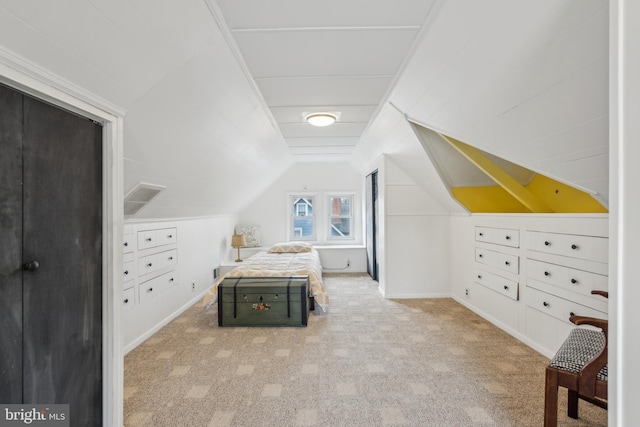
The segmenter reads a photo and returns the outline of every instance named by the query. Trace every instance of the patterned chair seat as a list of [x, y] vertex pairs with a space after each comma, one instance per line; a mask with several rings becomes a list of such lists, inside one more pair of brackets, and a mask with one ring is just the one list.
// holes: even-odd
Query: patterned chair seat
[[[604, 333], [601, 331], [583, 328], [574, 328], [564, 343], [550, 362], [550, 366], [554, 368], [579, 374], [587, 362], [599, 354], [605, 346], [606, 341]], [[604, 381], [608, 381], [608, 367], [606, 366], [598, 373], [597, 378]]]

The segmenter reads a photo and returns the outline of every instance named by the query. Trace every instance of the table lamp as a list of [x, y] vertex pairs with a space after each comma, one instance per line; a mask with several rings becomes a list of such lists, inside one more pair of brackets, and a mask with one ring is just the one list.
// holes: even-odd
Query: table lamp
[[246, 246], [246, 239], [244, 235], [245, 234], [233, 234], [231, 242], [231, 246], [237, 248], [238, 253], [237, 257], [236, 262], [240, 262], [244, 261], [240, 258], [240, 247]]

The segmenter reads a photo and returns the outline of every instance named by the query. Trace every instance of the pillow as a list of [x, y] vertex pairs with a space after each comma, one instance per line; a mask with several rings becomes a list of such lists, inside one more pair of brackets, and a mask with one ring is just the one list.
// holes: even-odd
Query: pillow
[[306, 242], [289, 242], [285, 243], [281, 243], [275, 244], [267, 251], [270, 253], [295, 253], [310, 252], [312, 248], [312, 245]]
[[259, 247], [261, 243], [260, 240], [260, 230], [259, 226], [254, 225], [250, 226], [235, 226], [235, 234], [244, 234], [246, 241], [246, 247]]

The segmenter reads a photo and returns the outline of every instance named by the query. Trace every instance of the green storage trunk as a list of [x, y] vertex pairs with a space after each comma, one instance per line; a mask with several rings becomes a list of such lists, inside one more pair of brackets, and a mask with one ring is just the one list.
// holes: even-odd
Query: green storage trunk
[[309, 311], [309, 283], [308, 276], [290, 276], [288, 277], [226, 277], [218, 286], [218, 320], [219, 326], [307, 326]]

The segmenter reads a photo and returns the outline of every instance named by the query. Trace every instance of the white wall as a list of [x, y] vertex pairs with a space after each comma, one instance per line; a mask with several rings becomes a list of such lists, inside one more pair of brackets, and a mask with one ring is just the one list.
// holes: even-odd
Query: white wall
[[385, 208], [380, 220], [384, 221], [383, 246], [380, 255], [383, 259], [384, 268], [381, 268], [381, 292], [388, 298], [444, 297], [450, 295], [449, 272], [449, 228], [450, 218], [448, 213], [389, 157], [385, 157], [384, 171], [379, 175], [380, 189], [384, 188], [380, 202]]
[[[213, 284], [213, 268], [217, 268], [226, 255], [229, 247], [235, 221], [235, 216], [221, 216], [209, 218], [176, 220], [158, 222], [127, 222], [127, 225], [133, 225], [134, 233], [138, 230], [172, 227], [177, 227], [178, 263], [176, 269], [178, 284], [161, 293], [148, 302], [136, 305], [123, 311], [122, 327], [125, 353], [134, 348], [187, 308], [200, 301], [202, 297]], [[195, 283], [195, 290], [191, 285]]]
[[[334, 192], [355, 192], [354, 216], [360, 220], [355, 230], [355, 240], [340, 242], [349, 245], [363, 245], [362, 198], [364, 183], [364, 178], [347, 163], [300, 163], [295, 165], [286, 172], [271, 186], [239, 213], [238, 225], [260, 225], [261, 240], [264, 247], [275, 243], [287, 241], [288, 200], [287, 195], [291, 193], [317, 193], [318, 201], [324, 204], [323, 194]], [[320, 240], [312, 243], [322, 245], [327, 241]], [[317, 216], [323, 213], [316, 211]]]

